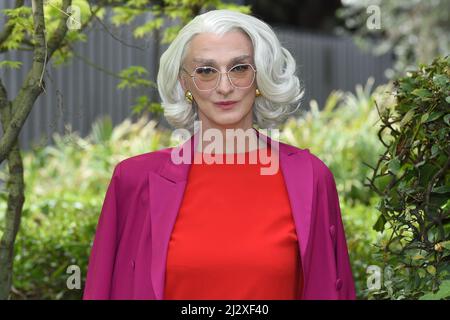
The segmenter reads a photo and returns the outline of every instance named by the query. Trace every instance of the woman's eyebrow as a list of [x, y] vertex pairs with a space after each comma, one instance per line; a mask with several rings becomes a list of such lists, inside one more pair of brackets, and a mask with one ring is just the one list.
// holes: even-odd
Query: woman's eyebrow
[[[217, 64], [217, 62], [213, 59], [212, 59], [194, 58], [193, 61], [195, 62], [209, 64]], [[241, 55], [230, 60], [229, 64], [242, 61], [243, 60], [250, 58], [250, 56], [248, 55]]]

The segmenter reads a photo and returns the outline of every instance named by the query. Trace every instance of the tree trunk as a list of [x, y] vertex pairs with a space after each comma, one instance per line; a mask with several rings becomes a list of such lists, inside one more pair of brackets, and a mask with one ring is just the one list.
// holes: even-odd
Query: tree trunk
[[[23, 165], [18, 138], [17, 137], [7, 157], [8, 165], [8, 178], [6, 183], [6, 187], [8, 194], [7, 206], [5, 216], [4, 227], [4, 231], [0, 241], [0, 300], [8, 299], [12, 283], [12, 273], [14, 253], [14, 243], [19, 229], [24, 198], [24, 188]], [[12, 104], [8, 99], [6, 90], [0, 78], [0, 120], [4, 131], [8, 126], [12, 117]]]
[[12, 149], [8, 156], [8, 165], [9, 177], [7, 183], [8, 198], [7, 203], [7, 207], [5, 217], [5, 227], [3, 235], [0, 241], [0, 299], [4, 300], [9, 298], [10, 291], [12, 283], [12, 276], [14, 253], [14, 244], [19, 228], [21, 219], [22, 209], [25, 197], [24, 196], [24, 188], [23, 165], [18, 139], [16, 139]]

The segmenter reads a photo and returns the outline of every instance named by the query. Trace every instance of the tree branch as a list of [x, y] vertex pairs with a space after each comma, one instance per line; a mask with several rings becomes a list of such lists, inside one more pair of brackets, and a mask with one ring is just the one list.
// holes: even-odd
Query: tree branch
[[122, 44], [127, 47], [138, 49], [142, 51], [145, 51], [145, 49], [138, 46], [132, 45], [126, 43], [122, 40], [116, 36], [109, 30], [108, 26], [99, 19], [93, 12], [90, 6], [89, 6], [91, 13], [91, 17], [93, 16], [102, 26], [107, 33], [114, 39]]
[[[45, 89], [45, 85], [42, 80], [45, 68], [48, 61], [59, 46], [64, 38], [67, 31], [66, 17], [61, 17], [58, 28], [46, 46], [45, 31], [45, 24], [43, 6], [43, 0], [32, 0], [34, 28], [34, 39], [36, 44], [34, 48], [33, 61], [31, 69], [28, 73], [22, 85], [16, 98], [12, 103], [12, 118], [7, 128], [4, 128], [4, 134], [0, 141], [0, 164], [5, 160], [21, 130], [36, 100]], [[63, 0], [63, 8], [65, 12], [70, 4], [71, 6], [71, 0]]]

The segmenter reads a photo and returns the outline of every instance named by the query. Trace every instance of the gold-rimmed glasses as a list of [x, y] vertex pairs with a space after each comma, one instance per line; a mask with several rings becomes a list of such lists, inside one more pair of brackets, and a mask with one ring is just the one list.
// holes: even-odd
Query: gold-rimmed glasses
[[217, 69], [211, 66], [201, 66], [194, 69], [192, 73], [189, 73], [186, 69], [182, 68], [185, 72], [189, 74], [198, 90], [201, 91], [207, 91], [214, 90], [218, 85], [221, 79], [222, 74], [226, 73], [231, 85], [235, 88], [243, 89], [248, 88], [253, 84], [255, 77], [256, 73], [256, 69], [250, 64], [239, 64], [232, 66], [227, 72], [221, 72]]

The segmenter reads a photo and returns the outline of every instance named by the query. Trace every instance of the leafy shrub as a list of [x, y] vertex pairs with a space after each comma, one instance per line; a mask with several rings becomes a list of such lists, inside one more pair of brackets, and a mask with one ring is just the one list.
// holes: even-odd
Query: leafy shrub
[[370, 292], [367, 287], [367, 268], [370, 266], [375, 266], [379, 265], [379, 261], [375, 254], [377, 252], [376, 243], [382, 239], [382, 236], [372, 228], [377, 219], [377, 210], [374, 208], [378, 198], [372, 197], [370, 206], [357, 203], [350, 205], [344, 198], [340, 203], [343, 221], [346, 233], [346, 237], [348, 248], [355, 284], [356, 291], [358, 299], [366, 299]]
[[381, 213], [376, 225], [377, 229], [389, 236], [389, 240], [381, 243], [380, 258], [388, 266], [395, 266], [389, 285], [372, 293], [375, 298], [414, 299], [421, 297], [428, 298], [441, 298], [450, 297], [449, 283], [450, 275], [450, 144], [450, 57], [435, 59], [431, 65], [421, 65], [419, 69], [396, 81], [396, 104], [384, 110], [381, 116], [382, 124], [379, 132], [385, 132], [382, 142], [386, 146], [383, 154], [380, 158], [370, 180], [370, 186], [381, 198], [377, 207]]

